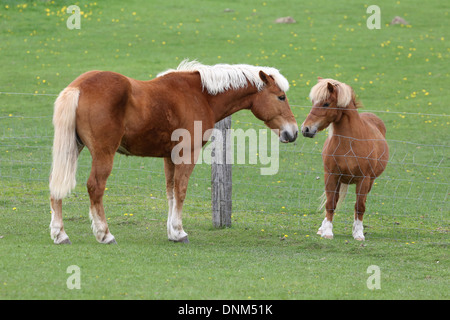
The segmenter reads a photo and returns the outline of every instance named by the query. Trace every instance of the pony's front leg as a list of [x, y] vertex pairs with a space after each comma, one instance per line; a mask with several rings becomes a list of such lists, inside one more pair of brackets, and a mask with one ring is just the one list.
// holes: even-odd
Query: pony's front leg
[[363, 217], [366, 209], [365, 205], [368, 194], [372, 186], [374, 179], [365, 178], [358, 183], [357, 182], [356, 191], [355, 215], [352, 231], [352, 234], [355, 240], [362, 241], [366, 240], [365, 239], [363, 225]]
[[322, 237], [326, 239], [333, 239], [334, 236], [332, 231], [333, 227], [332, 223], [336, 207], [339, 197], [339, 192], [340, 184], [336, 176], [331, 174], [330, 175], [326, 174], [325, 177], [326, 184], [325, 185], [326, 201], [325, 205], [326, 211], [326, 216], [322, 223], [322, 224], [317, 233]]
[[[182, 219], [182, 210], [188, 186], [189, 178], [196, 164], [181, 164], [175, 165], [174, 172], [174, 189], [173, 206], [172, 210], [169, 214], [167, 223], [168, 239], [172, 241], [178, 242], [189, 243], [188, 234], [183, 230]], [[169, 212], [170, 210], [170, 197], [169, 200]], [[169, 191], [168, 193], [168, 198], [169, 196]]]

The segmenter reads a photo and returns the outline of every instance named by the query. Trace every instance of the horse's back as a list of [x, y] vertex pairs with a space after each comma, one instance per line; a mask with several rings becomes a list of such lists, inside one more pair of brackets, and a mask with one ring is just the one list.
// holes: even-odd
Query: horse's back
[[361, 113], [360, 116], [363, 119], [374, 126], [380, 131], [384, 138], [386, 135], [386, 127], [384, 123], [379, 117], [372, 113]]

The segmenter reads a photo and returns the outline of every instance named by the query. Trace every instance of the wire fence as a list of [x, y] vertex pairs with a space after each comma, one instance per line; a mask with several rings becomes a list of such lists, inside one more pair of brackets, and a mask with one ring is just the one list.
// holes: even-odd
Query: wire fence
[[[409, 141], [388, 140], [390, 155], [386, 170], [376, 181], [367, 199], [367, 208], [364, 220], [366, 239], [384, 238], [404, 241], [447, 242], [450, 211], [449, 201], [450, 169], [449, 146], [445, 144], [428, 144]], [[299, 137], [293, 144], [280, 144], [279, 157], [279, 167], [277, 175], [260, 175], [261, 165], [233, 164], [232, 223], [260, 231], [262, 235], [270, 233], [285, 237], [314, 236], [323, 218], [322, 211], [318, 210], [320, 197], [324, 190], [322, 156], [324, 134], [316, 139], [306, 139]], [[52, 115], [34, 116], [9, 115], [0, 115], [0, 170], [1, 192], [0, 207], [4, 213], [49, 214], [48, 197], [48, 176], [50, 171], [53, 134]], [[105, 207], [108, 217], [118, 217], [126, 215], [145, 215], [147, 219], [164, 222], [167, 217], [167, 208], [163, 163], [161, 159], [130, 157], [117, 154], [105, 195]], [[190, 222], [211, 223], [211, 166], [205, 163], [197, 165], [189, 183], [188, 195], [184, 206], [185, 226], [188, 232]], [[90, 170], [90, 153], [85, 150], [80, 154], [77, 177], [78, 185], [71, 196], [66, 199], [64, 208], [65, 216], [87, 218], [89, 201], [85, 186]], [[355, 186], [349, 188], [349, 194], [342, 208], [336, 214], [334, 225], [335, 236], [350, 237], [353, 220]], [[266, 128], [261, 122], [243, 122], [237, 115], [232, 122], [232, 128]], [[445, 118], [449, 115], [407, 113], [415, 117], [430, 116]], [[310, 108], [293, 104], [294, 108]], [[0, 92], [0, 95], [21, 94]], [[49, 97], [57, 96], [53, 94], [44, 94]]]

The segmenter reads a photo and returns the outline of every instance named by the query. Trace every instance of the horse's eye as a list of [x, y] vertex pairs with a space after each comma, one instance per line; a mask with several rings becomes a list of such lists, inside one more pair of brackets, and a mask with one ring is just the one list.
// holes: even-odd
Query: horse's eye
[[322, 106], [327, 107], [329, 106], [329, 103], [326, 103]]
[[285, 95], [281, 95], [283, 96], [279, 96], [278, 99], [281, 101], [285, 101], [286, 97]]

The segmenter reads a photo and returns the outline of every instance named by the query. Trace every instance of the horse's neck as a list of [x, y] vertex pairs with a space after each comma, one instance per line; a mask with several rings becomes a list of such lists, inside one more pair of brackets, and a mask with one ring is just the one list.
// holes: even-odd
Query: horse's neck
[[357, 138], [363, 138], [364, 133], [362, 120], [356, 108], [353, 108], [343, 111], [341, 118], [338, 122], [333, 122], [329, 127], [329, 136], [333, 135], [346, 136]]
[[231, 89], [219, 94], [215, 95], [209, 95], [209, 103], [215, 115], [215, 121], [217, 122], [236, 112], [241, 110], [250, 108], [253, 100], [253, 96], [258, 90], [254, 86], [250, 85], [246, 87], [238, 89]]

